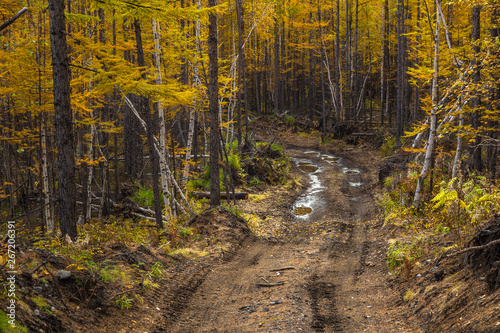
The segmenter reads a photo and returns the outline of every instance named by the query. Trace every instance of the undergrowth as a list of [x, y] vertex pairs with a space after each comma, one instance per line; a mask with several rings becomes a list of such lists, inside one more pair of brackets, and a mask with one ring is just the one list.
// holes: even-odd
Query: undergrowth
[[422, 203], [419, 211], [412, 207], [412, 203], [416, 182], [416, 173], [410, 170], [407, 174], [394, 175], [385, 179], [384, 184], [384, 193], [379, 196], [378, 203], [384, 210], [384, 225], [399, 228], [398, 240], [392, 243], [388, 248], [386, 253], [387, 263], [391, 272], [398, 274], [402, 273], [406, 275], [410, 274], [413, 267], [424, 254], [428, 253], [427, 242], [434, 237], [442, 237], [450, 234], [455, 243], [450, 246], [440, 248], [432, 253], [436, 256], [466, 243], [481, 223], [486, 221], [496, 212], [500, 211], [500, 190], [483, 176], [472, 175], [463, 182], [458, 179], [446, 180], [446, 174], [435, 174], [436, 179], [442, 178], [435, 186], [432, 195], [427, 194], [427, 200]]
[[0, 310], [0, 332], [11, 333], [24, 333], [29, 332], [27, 328], [18, 324], [15, 320], [11, 319], [4, 311]]
[[[285, 183], [289, 180], [290, 161], [289, 157], [278, 143], [257, 142], [253, 148], [254, 153], [250, 154], [242, 154], [238, 149], [237, 140], [225, 146], [228, 155], [227, 160], [222, 159], [219, 171], [219, 182], [221, 191], [225, 191], [226, 180], [228, 180], [227, 168], [226, 163], [228, 163], [232, 179], [232, 183], [237, 186], [259, 186], [263, 184], [276, 185]], [[187, 182], [186, 186], [187, 192], [200, 191], [210, 191], [210, 166], [206, 165], [201, 172], [197, 173]], [[226, 178], [223, 176], [226, 172]]]

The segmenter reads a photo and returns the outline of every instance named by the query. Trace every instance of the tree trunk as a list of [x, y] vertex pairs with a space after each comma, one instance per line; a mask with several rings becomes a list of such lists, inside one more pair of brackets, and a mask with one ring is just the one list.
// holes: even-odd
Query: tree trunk
[[323, 40], [321, 24], [321, 9], [319, 3], [318, 4], [318, 17], [319, 39], [320, 43], [321, 63], [321, 79], [322, 101], [322, 116], [323, 130], [321, 139], [323, 143], [324, 142], [326, 138], [326, 116], [325, 93], [325, 81], [324, 77], [325, 67], [324, 53]]
[[[40, 151], [42, 175], [42, 180], [44, 208], [43, 212], [44, 212], [46, 231], [50, 236], [54, 231], [54, 217], [50, 205], [52, 195], [50, 185], [48, 156], [47, 127], [47, 115], [45, 111], [40, 114]], [[44, 104], [44, 101], [42, 91], [42, 67], [45, 71], [46, 61], [45, 52], [42, 51], [42, 13], [38, 13], [38, 29], [37, 42], [38, 50], [36, 58], [38, 67], [38, 107], [41, 109]], [[42, 52], [44, 54], [42, 59]]]
[[[160, 171], [161, 183], [165, 208], [172, 212], [171, 206], [169, 200], [169, 184], [167, 170], [165, 166], [167, 162], [166, 158], [167, 154], [165, 147], [166, 145], [166, 128], [164, 116], [164, 107], [160, 99], [158, 102], [158, 110], [159, 136], [159, 149]], [[156, 84], [161, 86], [162, 82], [161, 68], [160, 47], [160, 25], [154, 19], [152, 23], [154, 42], [155, 40], [154, 56], [156, 68]]]
[[[473, 111], [471, 114], [471, 123], [474, 130], [478, 131], [481, 124], [480, 123], [481, 113], [479, 108], [481, 104], [480, 90], [477, 86], [481, 79], [481, 70], [478, 62], [480, 49], [479, 44], [480, 36], [481, 24], [480, 26], [481, 6], [477, 5], [472, 8], [472, 20], [471, 18], [472, 30], [471, 34], [473, 45], [473, 49], [475, 54], [473, 62], [474, 70], [472, 78], [474, 86], [473, 96], [471, 100], [471, 107]], [[481, 137], [478, 133], [475, 138], [475, 142], [470, 147], [470, 167], [476, 171], [481, 172], [483, 168], [482, 157]]]
[[[309, 56], [308, 87], [308, 103], [310, 118], [312, 122], [314, 120], [315, 106], [315, 89], [314, 80], [315, 66], [314, 56], [313, 33], [312, 28], [309, 34]], [[312, 11], [309, 17], [309, 24], [312, 24]]]
[[[217, 17], [215, 13], [211, 13], [209, 16], [208, 54], [209, 60], [209, 83], [208, 87], [210, 122], [210, 206], [220, 206], [220, 189], [219, 166], [219, 151], [220, 147], [219, 128], [219, 120], [218, 115], [219, 111], [218, 98], [218, 47], [217, 24]], [[213, 7], [217, 5], [217, 0], [208, 0], [209, 7]]]
[[408, 88], [407, 69], [407, 52], [406, 29], [406, 15], [405, 0], [398, 0], [397, 13], [397, 32], [398, 38], [397, 61], [397, 87], [396, 110], [396, 125], [398, 138], [403, 136], [405, 125], [405, 114], [408, 110], [407, 95]]
[[[123, 132], [124, 142], [124, 155], [125, 153], [124, 169], [125, 173], [134, 181], [142, 167], [143, 155], [143, 150], [141, 136], [141, 127], [132, 110], [126, 105], [124, 108]], [[128, 40], [128, 29], [126, 20], [123, 21], [123, 38], [126, 43]], [[134, 62], [132, 54], [129, 50], [124, 50], [124, 59], [130, 62]], [[137, 96], [130, 94], [128, 97], [132, 103], [137, 105]]]
[[349, 1], [345, 1], [345, 48], [344, 52], [345, 56], [345, 79], [346, 85], [345, 94], [346, 120], [352, 120], [351, 107], [352, 90], [351, 68], [351, 30], [351, 16], [349, 4]]
[[336, 0], [336, 23], [335, 28], [336, 40], [335, 45], [335, 62], [334, 60], [335, 68], [335, 77], [336, 97], [338, 110], [336, 110], [337, 118], [338, 122], [342, 120], [343, 110], [341, 106], [342, 104], [340, 93], [340, 70], [341, 66], [340, 53], [340, 0]]
[[[464, 123], [463, 118], [463, 114], [460, 109], [459, 118], [459, 131], [457, 134], [457, 146], [453, 165], [452, 170], [452, 177], [450, 178], [454, 179], [458, 177], [460, 168], [462, 153], [463, 143], [463, 139], [461, 135], [462, 130], [460, 129], [463, 127]], [[451, 187], [454, 188], [456, 187], [457, 181], [454, 181]], [[459, 99], [459, 103], [461, 103], [461, 96]]]
[[41, 161], [43, 186], [44, 208], [45, 217], [46, 223], [46, 229], [47, 233], [52, 234], [54, 231], [54, 221], [51, 213], [50, 204], [50, 191], [49, 182], [48, 165], [47, 146], [45, 116], [43, 113], [41, 119], [42, 121], [40, 134], [41, 140], [40, 144], [41, 148]]
[[438, 101], [438, 88], [439, 66], [439, 42], [441, 22], [440, 11], [436, 9], [436, 30], [434, 38], [434, 72], [432, 84], [432, 105], [430, 119], [430, 126], [428, 142], [423, 166], [418, 181], [412, 206], [418, 209], [421, 199], [421, 194], [423, 190], [424, 181], [431, 164], [433, 155], [436, 131]]
[[[274, 30], [274, 110], [275, 114], [279, 114], [281, 105], [279, 104], [280, 100], [280, 94], [281, 90], [280, 83], [280, 52], [279, 41], [280, 37], [279, 32], [279, 23], [277, 15], [274, 20], [274, 25], [275, 23]], [[278, 10], [277, 6], [275, 10]]]
[[385, 119], [385, 115], [388, 114], [389, 100], [389, 87], [388, 83], [389, 63], [390, 65], [389, 58], [390, 57], [389, 50], [389, 19], [390, 21], [389, 12], [389, 0], [385, 0], [384, 7], [384, 12], [383, 33], [381, 68], [381, 124], [383, 127]]
[[[256, 35], [254, 32], [252, 35], [253, 52], [254, 52], [253, 56], [254, 70], [254, 82], [255, 96], [255, 100], [257, 115], [260, 116], [261, 114], [261, 107], [260, 84], [260, 77], [258, 68], [259, 58], [258, 48]], [[252, 21], [255, 26], [254, 10], [255, 12], [254, 3], [255, 1], [251, 0], [252, 16]]]
[[[163, 224], [160, 191], [158, 182], [159, 178], [159, 155], [156, 154], [154, 140], [155, 142], [155, 130], [149, 105], [149, 100], [146, 98], [141, 96], [140, 108], [146, 123], [146, 129], [149, 149], [153, 192], [154, 199], [155, 215], [157, 227], [159, 229], [163, 228]], [[138, 67], [145, 67], [145, 62], [142, 41], [142, 36], [140, 22], [137, 18], [134, 22], [135, 33], [136, 37], [137, 57]], [[144, 81], [146, 78], [145, 74], [142, 74]]]
[[243, 94], [244, 90], [243, 87], [245, 78], [244, 67], [244, 49], [243, 44], [244, 26], [241, 0], [235, 0], [236, 8], [238, 30], [238, 76], [238, 85], [237, 110], [238, 114], [237, 117], [238, 127], [237, 131], [238, 148], [241, 149], [242, 141], [242, 126], [241, 122], [242, 114], [242, 108]]
[[75, 215], [76, 211], [76, 195], [75, 174], [74, 141], [73, 124], [70, 95], [70, 74], [68, 56], [68, 51], [66, 37], [66, 29], [64, 8], [65, 8], [64, 0], [49, 0], [49, 14], [54, 90], [54, 101], [55, 121], [58, 164], [60, 229], [64, 238], [67, 234], [72, 240], [76, 240], [77, 234], [76, 219]]
[[[197, 99], [195, 98], [193, 102], [193, 106], [191, 110], [190, 109], [189, 120], [188, 137], [186, 151], [185, 164], [183, 172], [183, 176], [182, 183], [186, 184], [188, 180], [189, 170], [190, 165], [188, 162], [190, 158], [193, 145], [193, 140], [196, 129], [196, 117]], [[199, 53], [200, 51], [200, 42], [201, 24], [199, 16], [196, 21], [195, 30], [195, 44], [196, 52]], [[199, 66], [197, 60], [193, 66], [193, 87], [196, 88], [200, 84], [199, 71]], [[201, 11], [201, 0], [197, 0], [197, 9]]]

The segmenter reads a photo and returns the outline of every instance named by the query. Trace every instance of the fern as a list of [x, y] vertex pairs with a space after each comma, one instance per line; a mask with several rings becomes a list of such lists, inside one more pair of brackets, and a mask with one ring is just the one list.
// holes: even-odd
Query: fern
[[452, 189], [452, 185], [457, 179], [453, 179], [447, 184], [443, 182], [439, 193], [431, 200], [434, 204], [431, 211], [440, 213], [439, 219], [452, 221], [457, 226], [469, 222], [473, 224], [480, 222], [484, 218], [488, 217], [494, 209], [499, 208], [499, 204], [500, 194], [498, 189], [488, 194], [486, 180], [484, 177], [477, 177], [473, 176], [469, 181], [463, 184], [456, 189]]
[[442, 190], [430, 201], [435, 202], [435, 203], [432, 210], [436, 210], [441, 208], [451, 201], [454, 201], [458, 199], [458, 194], [456, 190], [444, 189], [446, 190]]

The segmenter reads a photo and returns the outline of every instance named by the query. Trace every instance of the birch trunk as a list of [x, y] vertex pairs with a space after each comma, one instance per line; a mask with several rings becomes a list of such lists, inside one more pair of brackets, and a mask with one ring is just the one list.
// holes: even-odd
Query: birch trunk
[[[165, 146], [166, 146], [166, 129], [164, 115], [164, 110], [162, 101], [158, 99], [158, 109], [159, 131], [159, 147], [160, 175], [165, 208], [171, 213], [173, 212], [169, 199], [170, 194], [168, 177], [166, 165], [167, 165]], [[154, 19], [152, 22], [153, 33], [155, 44], [154, 56], [156, 68], [156, 85], [162, 85], [162, 79], [160, 61], [161, 63], [160, 54], [160, 28], [159, 24]]]
[[441, 24], [440, 11], [436, 9], [436, 32], [434, 38], [435, 47], [434, 48], [434, 72], [432, 86], [432, 106], [430, 118], [430, 129], [428, 143], [423, 166], [418, 181], [413, 202], [413, 207], [418, 208], [420, 204], [422, 192], [426, 175], [430, 168], [434, 146], [436, 131], [438, 101], [438, 87], [439, 63], [439, 40]]
[[[452, 170], [452, 179], [454, 179], [458, 177], [462, 152], [463, 142], [462, 136], [460, 135], [461, 129], [464, 123], [463, 119], [463, 115], [461, 111], [459, 114], [459, 127], [460, 129], [458, 134], [457, 132], [457, 147], [453, 165]], [[452, 185], [451, 186], [453, 189], [456, 188], [457, 181], [453, 181]]]
[[[46, 129], [47, 121], [47, 117], [46, 113], [41, 113], [40, 120], [40, 141], [41, 159], [42, 179], [44, 206], [44, 213], [46, 228], [46, 230], [50, 236], [54, 231], [54, 217], [50, 203], [51, 197], [50, 181], [48, 164], [47, 141], [47, 133]], [[42, 96], [42, 67], [45, 72], [46, 61], [45, 63], [45, 55], [42, 62], [42, 52], [41, 48], [42, 42], [42, 23], [41, 25], [42, 17], [40, 12], [38, 15], [38, 28], [39, 30], [37, 44], [38, 42], [37, 63], [39, 67], [38, 72], [38, 106], [41, 108], [44, 103]], [[31, 12], [29, 16], [32, 16]]]
[[51, 213], [50, 202], [50, 195], [49, 178], [47, 158], [47, 152], [46, 131], [45, 124], [41, 124], [41, 134], [40, 132], [41, 139], [41, 152], [42, 152], [41, 156], [43, 187], [44, 205], [45, 205], [44, 209], [46, 224], [47, 232], [51, 235], [54, 231], [54, 222], [53, 217]]
[[[171, 196], [173, 201], [177, 206], [181, 208], [185, 213], [189, 213], [194, 214], [189, 203], [186, 198], [183, 194], [177, 182], [173, 176], [171, 171], [167, 163], [164, 165], [166, 173], [171, 179], [173, 184], [178, 191], [181, 197], [186, 204], [188, 211], [181, 205], [178, 202], [171, 194], [167, 189], [167, 195]], [[147, 133], [147, 126], [145, 121], [141, 117], [134, 105], [126, 95], [123, 95], [123, 99], [124, 99], [127, 105], [131, 110], [134, 115], [145, 132]], [[160, 156], [160, 145], [157, 139], [153, 136], [154, 151]]]
[[[196, 113], [197, 101], [196, 96], [193, 102], [193, 106], [190, 112], [189, 126], [188, 133], [188, 137], [186, 151], [186, 161], [183, 172], [182, 177], [182, 183], [185, 185], [188, 179], [189, 171], [190, 166], [188, 162], [190, 158], [193, 144], [193, 140], [195, 128]], [[195, 39], [196, 47], [196, 51], [199, 55], [200, 49], [200, 40], [199, 42], [201, 28], [201, 24], [199, 16], [196, 21]], [[199, 74], [199, 70], [198, 61], [196, 61], [193, 68], [193, 85], [195, 89], [200, 83]], [[197, 9], [201, 11], [201, 0], [197, 0]]]
[[[92, 163], [93, 161], [93, 154], [94, 156], [93, 147], [94, 139], [95, 135], [94, 130], [94, 126], [91, 126], [90, 141], [88, 149], [88, 158], [90, 163], [88, 165], [88, 174], [86, 187], [87, 191], [86, 195], [87, 197], [87, 205], [84, 220], [86, 221], [91, 218], [91, 185], [93, 177], [93, 172], [94, 168]], [[93, 118], [93, 112], [90, 112], [90, 117]]]

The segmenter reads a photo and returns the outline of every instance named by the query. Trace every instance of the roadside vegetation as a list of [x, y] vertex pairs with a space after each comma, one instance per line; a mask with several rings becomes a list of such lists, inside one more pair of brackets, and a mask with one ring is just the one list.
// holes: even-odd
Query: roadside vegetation
[[[431, 176], [426, 183], [425, 200], [418, 210], [411, 204], [415, 191], [418, 174], [413, 161], [409, 161], [404, 165], [400, 165], [400, 170], [390, 174], [381, 179], [383, 189], [378, 197], [378, 202], [383, 210], [384, 225], [392, 227], [398, 230], [399, 239], [390, 244], [387, 253], [387, 262], [390, 269], [397, 274], [404, 270], [411, 271], [411, 267], [417, 263], [422, 256], [432, 251], [435, 256], [439, 256], [451, 250], [460, 248], [467, 244], [477, 231], [500, 210], [500, 190], [494, 180], [485, 176], [472, 173], [460, 176], [452, 179], [447, 168], [439, 167], [432, 170]], [[394, 148], [396, 140], [392, 137], [386, 137], [384, 143], [381, 147], [381, 154], [386, 155], [390, 153], [402, 154], [401, 150], [395, 153]], [[441, 237], [447, 237], [453, 244], [437, 248], [428, 246], [431, 241]], [[441, 164], [452, 163], [442, 159]]]

